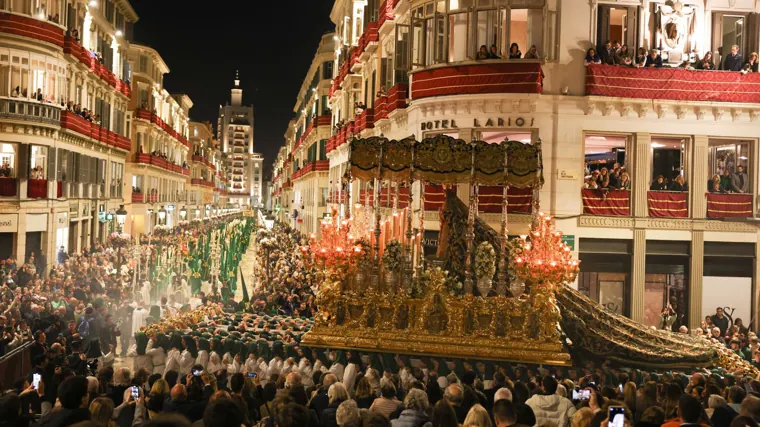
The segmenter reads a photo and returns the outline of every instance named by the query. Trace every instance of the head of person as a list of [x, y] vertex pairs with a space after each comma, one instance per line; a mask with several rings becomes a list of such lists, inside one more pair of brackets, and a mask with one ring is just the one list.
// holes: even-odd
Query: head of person
[[380, 389], [381, 397], [387, 399], [392, 399], [396, 397], [397, 393], [396, 387], [394, 385], [391, 381], [384, 381]]
[[590, 58], [594, 58], [596, 55], [596, 50], [593, 48], [589, 48], [587, 51], [587, 56]]
[[456, 416], [456, 413], [454, 409], [445, 399], [440, 399], [434, 406], [432, 413], [432, 426], [449, 427], [459, 427]]
[[509, 400], [505, 399], [502, 399], [494, 402], [492, 411], [494, 420], [496, 427], [504, 427], [514, 425], [517, 421], [517, 414], [516, 405]]
[[739, 46], [737, 45], [732, 45], [731, 50], [731, 54], [735, 54], [734, 55], [738, 54], [739, 50]]
[[361, 417], [357, 403], [353, 400], [346, 400], [339, 405], [336, 411], [336, 421], [339, 427], [358, 427], [361, 423]]
[[542, 390], [545, 395], [552, 395], [556, 393], [558, 386], [558, 384], [555, 378], [547, 374], [542, 380]]
[[203, 415], [203, 423], [204, 427], [216, 427], [239, 426], [244, 423], [245, 419], [242, 409], [239, 404], [232, 400], [227, 398], [218, 398], [208, 403]]
[[584, 407], [576, 411], [571, 420], [571, 427], [587, 427], [590, 425], [591, 421], [594, 416], [594, 413], [592, 409], [588, 407]]
[[733, 386], [728, 389], [727, 393], [727, 397], [728, 403], [741, 404], [744, 400], [746, 396], [746, 392], [743, 387], [737, 386]]
[[307, 408], [301, 405], [294, 403], [289, 403], [279, 410], [275, 418], [275, 423], [277, 427], [296, 427], [309, 425], [310, 421], [310, 414]]
[[494, 403], [500, 400], [508, 400], [511, 402], [513, 401], [513, 397], [512, 393], [510, 389], [506, 387], [501, 387], [503, 388], [498, 389], [494, 395]]
[[486, 45], [481, 45], [479, 49], [479, 54], [483, 55], [484, 56], [488, 54], [488, 50]]
[[640, 421], [643, 423], [647, 423], [657, 425], [662, 425], [665, 421], [665, 413], [663, 409], [659, 406], [651, 406], [644, 410], [641, 416]]
[[89, 407], [90, 415], [90, 420], [100, 426], [109, 426], [109, 423], [113, 416], [114, 410], [114, 402], [110, 398], [102, 397], [98, 397], [92, 401]]
[[343, 402], [349, 398], [347, 391], [345, 387], [342, 383], [335, 383], [329, 386], [328, 393], [329, 404], [332, 404], [336, 402]]
[[488, 413], [483, 406], [479, 404], [475, 404], [468, 412], [463, 425], [465, 427], [491, 427], [491, 422], [490, 417]]
[[411, 389], [408, 393], [403, 402], [406, 409], [411, 410], [422, 412], [427, 412], [429, 405], [427, 394], [423, 390], [415, 389]]
[[89, 404], [89, 391], [88, 393], [89, 384], [87, 378], [82, 376], [75, 376], [65, 380], [59, 385], [58, 392], [58, 397], [62, 407], [71, 410], [79, 408], [87, 408]]
[[649, 53], [649, 56], [653, 59], [657, 58], [658, 54], [657, 50], [655, 49], [651, 49]]
[[444, 399], [450, 403], [451, 405], [456, 407], [461, 405], [464, 398], [464, 394], [461, 384], [450, 384], [446, 389], [444, 393]]
[[515, 54], [519, 52], [519, 47], [517, 43], [512, 43], [510, 46], [510, 52], [511, 54]]
[[691, 424], [699, 424], [702, 411], [702, 407], [699, 400], [690, 395], [682, 395], [679, 401], [678, 408], [678, 415], [682, 424], [686, 423]]

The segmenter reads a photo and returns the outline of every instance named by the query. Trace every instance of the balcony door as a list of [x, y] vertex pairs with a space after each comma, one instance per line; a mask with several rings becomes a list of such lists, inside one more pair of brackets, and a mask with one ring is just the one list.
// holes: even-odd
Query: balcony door
[[598, 5], [597, 47], [602, 48], [607, 40], [611, 41], [618, 40], [620, 43], [628, 46], [628, 52], [632, 53], [636, 52], [638, 29], [638, 7], [634, 6], [627, 7], [615, 5], [603, 5]]
[[714, 12], [712, 18], [712, 50], [719, 52], [719, 58], [713, 58], [717, 66], [717, 61], [723, 62], [723, 58], [731, 53], [731, 49], [733, 45], [737, 45], [742, 56], [746, 60], [751, 52], [757, 52], [759, 47], [758, 40], [758, 33], [760, 30], [760, 14], [756, 13], [726, 12]]

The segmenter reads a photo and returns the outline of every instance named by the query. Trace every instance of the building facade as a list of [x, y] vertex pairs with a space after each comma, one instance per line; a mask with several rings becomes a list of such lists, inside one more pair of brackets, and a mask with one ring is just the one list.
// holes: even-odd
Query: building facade
[[329, 181], [328, 177], [329, 161], [326, 156], [327, 143], [331, 133], [332, 116], [329, 99], [335, 53], [335, 33], [330, 33], [322, 36], [316, 53], [300, 89], [294, 108], [294, 118], [290, 123], [285, 135], [285, 150], [280, 150], [276, 163], [274, 180], [280, 188], [273, 197], [275, 207], [279, 209], [280, 219], [290, 221], [299, 231], [310, 233], [319, 231], [319, 222], [328, 212]]
[[[234, 86], [231, 92], [231, 102], [225, 106], [220, 106], [217, 127], [217, 138], [220, 143], [223, 154], [223, 162], [226, 169], [228, 203], [242, 208], [246, 206], [254, 206], [257, 200], [254, 196], [254, 175], [255, 165], [261, 163], [254, 160], [254, 111], [252, 106], [243, 106], [243, 91], [240, 87], [240, 81], [237, 75]], [[260, 199], [261, 189], [259, 186], [258, 193]]]
[[224, 199], [226, 195], [226, 178], [218, 142], [215, 137], [211, 123], [190, 122], [190, 140], [192, 152], [191, 161], [191, 180], [187, 195], [187, 219], [205, 218], [207, 209], [210, 210], [216, 206], [226, 206]]
[[171, 226], [176, 225], [180, 218], [181, 206], [187, 202], [186, 188], [190, 176], [189, 110], [194, 106], [189, 97], [183, 94], [172, 95], [163, 88], [164, 75], [170, 71], [158, 52], [149, 47], [131, 44], [128, 57], [131, 71], [133, 94], [130, 104], [129, 124], [132, 143], [127, 165], [127, 172], [131, 185], [128, 207], [130, 227], [134, 235], [150, 233], [154, 226], [161, 224]]
[[127, 0], [104, 0], [88, 2], [81, 0], [60, 0], [44, 2], [19, 0], [0, 2], [0, 160], [0, 259], [12, 257], [22, 264], [33, 252], [38, 263], [50, 268], [56, 261], [56, 252], [62, 247], [67, 251], [78, 252], [106, 239], [108, 234], [119, 229], [114, 213], [125, 201], [125, 165], [130, 149], [127, 116], [131, 92], [127, 57], [133, 24], [139, 19]]
[[[330, 16], [336, 26], [333, 77], [328, 93], [332, 127], [325, 152], [329, 160], [328, 199], [339, 210], [351, 209], [355, 215], [374, 207], [368, 182], [354, 182], [348, 200], [341, 180], [347, 169], [350, 138], [382, 135], [392, 140], [414, 136], [417, 140], [442, 134], [468, 141], [500, 142], [506, 139], [542, 145], [545, 183], [537, 194], [542, 209], [552, 215], [581, 264], [581, 273], [574, 286], [608, 309], [657, 327], [664, 307], [672, 300], [687, 326], [694, 328], [718, 306], [747, 322], [760, 304], [757, 225], [759, 103], [750, 93], [760, 81], [755, 73], [684, 70], [684, 61], [694, 68], [709, 51], [717, 68], [723, 67], [734, 44], [746, 59], [760, 44], [757, 22], [759, 6], [752, 0], [637, 1], [483, 0], [477, 2], [462, 0], [336, 0]], [[288, 133], [274, 165], [275, 208], [283, 220], [291, 221], [299, 205], [293, 171], [299, 151]], [[426, 185], [424, 207], [419, 204], [420, 182], [411, 185], [414, 212], [424, 211], [423, 250], [434, 258], [438, 234], [442, 188]], [[590, 47], [598, 48], [605, 58], [607, 40], [625, 44], [634, 62], [637, 49], [656, 49], [654, 69], [583, 63]], [[377, 200], [383, 214], [383, 242], [398, 234], [405, 192], [379, 183], [387, 195]], [[531, 193], [510, 189], [509, 235], [516, 236], [528, 231]], [[586, 180], [616, 168], [630, 177], [630, 184], [612, 192], [587, 187]], [[480, 203], [480, 216], [499, 230], [501, 189], [483, 188], [481, 198], [491, 195], [492, 203]], [[720, 174], [738, 181], [721, 191]], [[467, 203], [470, 189], [461, 185], [456, 194]], [[626, 65], [625, 55], [609, 52], [618, 64]], [[477, 59], [480, 49], [495, 52]], [[715, 174], [720, 185], [711, 193]], [[315, 222], [300, 229], [312, 232]], [[526, 53], [535, 51], [535, 58], [524, 58]], [[412, 226], [419, 231], [418, 214]]]

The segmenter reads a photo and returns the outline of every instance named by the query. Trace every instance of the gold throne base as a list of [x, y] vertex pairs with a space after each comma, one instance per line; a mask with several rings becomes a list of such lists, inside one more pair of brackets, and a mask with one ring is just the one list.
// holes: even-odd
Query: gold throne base
[[320, 310], [310, 331], [302, 337], [301, 345], [312, 347], [338, 349], [353, 349], [363, 351], [434, 357], [517, 362], [570, 366], [571, 358], [561, 342], [558, 321], [535, 307], [535, 301], [530, 297], [510, 298], [498, 296], [483, 298], [471, 296], [452, 296], [440, 286], [425, 292], [422, 298], [411, 298], [402, 294], [377, 293], [372, 291], [360, 294], [352, 291], [341, 292], [337, 286], [323, 289], [318, 302]]

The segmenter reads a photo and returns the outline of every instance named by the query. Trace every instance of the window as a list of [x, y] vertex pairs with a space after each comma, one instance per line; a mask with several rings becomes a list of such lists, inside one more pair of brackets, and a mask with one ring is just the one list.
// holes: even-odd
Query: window
[[[716, 176], [720, 179], [720, 192], [739, 193], [741, 192], [750, 193], [755, 189], [752, 183], [751, 157], [750, 150], [750, 141], [712, 139], [709, 142], [709, 156], [708, 175], [714, 180]], [[742, 177], [737, 173], [740, 166], [744, 175]], [[707, 191], [711, 192], [715, 192], [714, 188], [708, 188]], [[743, 187], [747, 191], [741, 191]], [[745, 185], [744, 180], [747, 181]]]
[[322, 68], [322, 79], [325, 80], [329, 80], [333, 78], [333, 72], [334, 62], [332, 61], [327, 61], [323, 63]]
[[16, 147], [14, 144], [8, 144], [4, 143], [0, 145], [0, 178], [15, 177], [15, 169]]
[[30, 172], [29, 179], [46, 179], [46, 170], [47, 164], [48, 146], [31, 145], [30, 166]]
[[[686, 166], [687, 152], [689, 139], [667, 138], [652, 137], [651, 147], [652, 149], [652, 174], [650, 182], [654, 185], [653, 190], [684, 191], [679, 185], [678, 181], [683, 180], [683, 184], [688, 185]], [[660, 175], [662, 176], [665, 186], [658, 188]]]
[[143, 73], [147, 73], [148, 69], [148, 60], [147, 56], [141, 54], [139, 57], [139, 71]]

